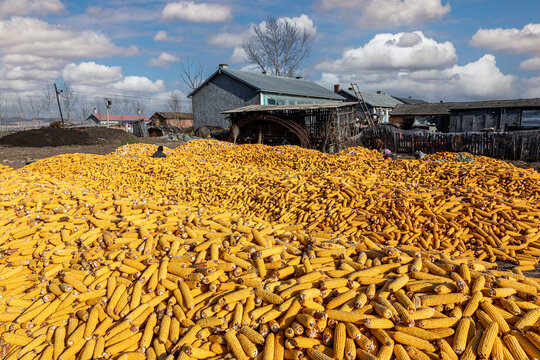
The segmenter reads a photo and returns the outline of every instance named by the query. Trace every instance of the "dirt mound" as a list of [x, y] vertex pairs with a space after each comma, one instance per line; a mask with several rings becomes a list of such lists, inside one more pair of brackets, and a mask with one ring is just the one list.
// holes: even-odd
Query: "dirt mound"
[[10, 134], [0, 138], [0, 145], [22, 147], [41, 147], [75, 145], [122, 144], [138, 142], [138, 138], [122, 130], [99, 127], [77, 128], [64, 128], [44, 127], [44, 128], [22, 131]]

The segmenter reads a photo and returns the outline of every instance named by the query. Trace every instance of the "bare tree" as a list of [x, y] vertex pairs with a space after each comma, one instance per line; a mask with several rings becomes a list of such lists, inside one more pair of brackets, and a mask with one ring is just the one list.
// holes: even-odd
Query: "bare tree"
[[249, 61], [259, 67], [263, 72], [268, 71], [277, 76], [282, 76], [293, 77], [301, 63], [311, 54], [312, 42], [312, 35], [305, 30], [300, 29], [294, 22], [286, 19], [278, 19], [269, 16], [263, 24], [253, 26], [254, 36], [243, 43], [243, 48]]
[[23, 102], [21, 96], [19, 95], [17, 95], [17, 104], [18, 108], [17, 110], [19, 121], [21, 121], [25, 119], [25, 115]]
[[77, 103], [79, 102], [79, 96], [73, 91], [72, 86], [64, 81], [61, 86], [62, 91], [61, 98], [62, 103], [67, 116], [67, 120], [69, 123], [72, 122], [72, 116], [75, 111]]
[[103, 100], [99, 99], [100, 100], [96, 100], [93, 104], [93, 113], [102, 114], [104, 114], [106, 110], [105, 109], [105, 105]]
[[81, 121], [83, 124], [90, 115], [92, 109], [91, 109], [90, 105], [85, 102], [81, 102], [79, 105], [79, 108], [81, 117]]
[[42, 89], [41, 100], [42, 103], [44, 108], [50, 115], [50, 121], [53, 122], [54, 120], [54, 114], [56, 107], [56, 96], [53, 90], [52, 86], [48, 85], [46, 87]]
[[193, 60], [186, 56], [184, 60], [180, 64], [180, 75], [184, 83], [189, 89], [194, 90], [201, 85], [207, 76], [205, 67], [201, 62]]
[[2, 93], [0, 93], [0, 126], [3, 126], [3, 130], [7, 129], [7, 113], [9, 106], [9, 104], [6, 96]]
[[122, 96], [124, 97], [116, 98], [112, 100], [115, 111], [119, 113], [120, 114], [130, 114], [136, 111], [136, 105], [134, 100], [127, 96]]
[[35, 126], [39, 126], [40, 122], [40, 118], [39, 120], [41, 109], [41, 104], [38, 102], [34, 100], [34, 96], [29, 94], [28, 98], [28, 102], [30, 106], [30, 109], [32, 113], [32, 121]]

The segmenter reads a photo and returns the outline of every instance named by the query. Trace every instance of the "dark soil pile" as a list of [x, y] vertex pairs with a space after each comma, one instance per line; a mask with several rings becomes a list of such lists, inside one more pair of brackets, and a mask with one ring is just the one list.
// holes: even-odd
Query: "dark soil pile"
[[22, 131], [10, 134], [0, 138], [0, 145], [22, 147], [48, 147], [74, 145], [125, 144], [128, 143], [138, 142], [138, 138], [133, 135], [122, 130], [100, 127], [76, 128], [66, 128], [44, 127], [44, 128]]

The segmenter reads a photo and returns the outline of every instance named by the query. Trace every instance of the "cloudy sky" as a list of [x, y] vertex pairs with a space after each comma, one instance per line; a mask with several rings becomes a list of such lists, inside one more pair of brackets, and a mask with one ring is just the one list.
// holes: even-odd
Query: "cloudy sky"
[[123, 96], [147, 101], [147, 112], [167, 101], [172, 91], [188, 92], [179, 77], [179, 62], [187, 56], [205, 66], [208, 74], [212, 73], [219, 63], [228, 63], [231, 68], [248, 69], [241, 48], [242, 42], [251, 35], [251, 27], [262, 22], [269, 16], [289, 19], [314, 36], [313, 54], [299, 72], [305, 77], [330, 88], [337, 82], [345, 86], [356, 81], [364, 91], [382, 91], [398, 96], [411, 96], [433, 101], [496, 99], [523, 97], [540, 97], [540, 4], [537, 0], [522, 0], [515, 2], [504, 0], [254, 0], [156, 1], [134, 0], [0, 0], [0, 94], [38, 95], [54, 82], [69, 82], [79, 96], [84, 99]]

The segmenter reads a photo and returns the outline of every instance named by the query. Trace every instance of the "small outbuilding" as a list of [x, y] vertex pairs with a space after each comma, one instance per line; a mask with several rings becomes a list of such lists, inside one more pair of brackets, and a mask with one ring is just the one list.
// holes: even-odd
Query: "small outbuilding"
[[150, 118], [151, 126], [161, 126], [176, 127], [182, 129], [193, 127], [193, 113], [175, 112], [155, 112]]
[[402, 104], [397, 105], [390, 113], [390, 122], [395, 125], [403, 129], [408, 130], [412, 129], [414, 124], [434, 124], [440, 131], [448, 131], [450, 122], [450, 105], [453, 103], [447, 103], [441, 102], [439, 103]]
[[149, 119], [144, 115], [116, 115], [110, 114], [107, 119], [107, 114], [91, 114], [86, 120], [93, 123], [98, 126], [102, 126], [106, 127], [119, 129], [123, 130], [127, 132], [133, 133], [138, 136], [143, 136], [139, 135], [141, 124], [148, 125]]

